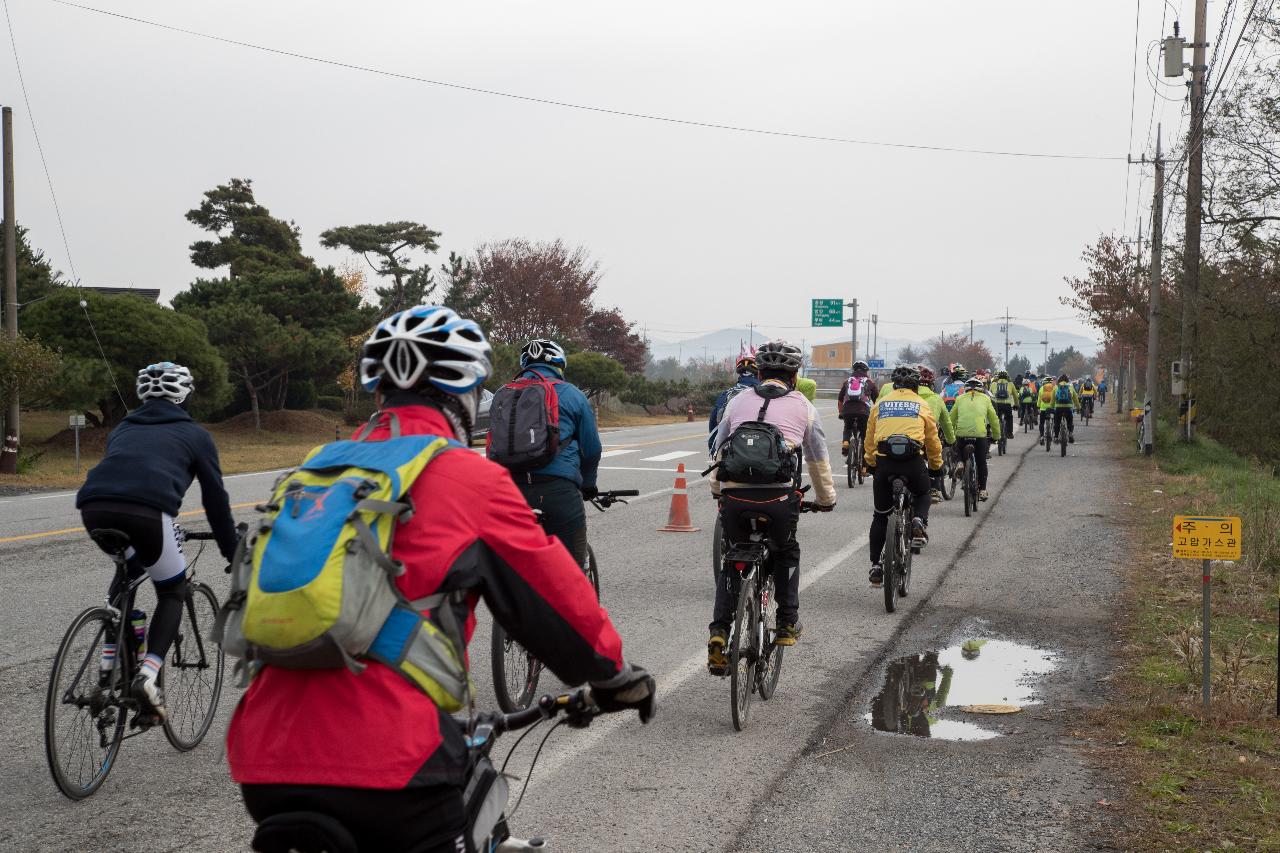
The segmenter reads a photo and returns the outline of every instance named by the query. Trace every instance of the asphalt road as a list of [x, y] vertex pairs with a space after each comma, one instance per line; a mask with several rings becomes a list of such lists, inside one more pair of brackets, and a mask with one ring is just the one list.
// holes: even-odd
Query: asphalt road
[[[705, 642], [711, 602], [709, 557], [715, 505], [697, 474], [705, 460], [705, 427], [699, 423], [608, 431], [600, 487], [640, 489], [641, 499], [589, 517], [590, 539], [601, 566], [603, 599], [623, 635], [627, 655], [659, 676], [660, 714], [648, 727], [616, 714], [583, 731], [559, 730], [547, 741], [522, 806], [511, 822], [518, 835], [545, 835], [559, 850], [1080, 849], [1090, 844], [1092, 804], [1108, 794], [1068, 738], [1070, 710], [1098, 704], [1098, 676], [1108, 669], [1106, 625], [1116, 585], [1107, 561], [1106, 504], [1119, 494], [1119, 481], [1107, 461], [1115, 428], [1104, 418], [1083, 429], [1066, 460], [1033, 448], [1019, 432], [1008, 457], [992, 459], [989, 501], [976, 521], [964, 518], [959, 499], [933, 509], [930, 546], [916, 562], [912, 594], [892, 616], [866, 581], [870, 488], [837, 486], [841, 503], [833, 514], [802, 517], [802, 641], [789, 652], [774, 700], [754, 703], [747, 732], [731, 729], [728, 682], [705, 673]], [[0, 669], [0, 706], [7, 795], [0, 803], [0, 850], [126, 849], [215, 851], [245, 849], [252, 829], [227, 774], [221, 736], [239, 692], [227, 681], [216, 726], [202, 747], [178, 755], [158, 732], [126, 742], [107, 784], [85, 803], [66, 802], [50, 782], [43, 752], [42, 713], [49, 663], [65, 628], [78, 611], [101, 600], [111, 566], [81, 532], [69, 493], [0, 498], [0, 575], [5, 593]], [[865, 717], [890, 660], [975, 637], [1026, 643], [1052, 656], [1054, 671], [1023, 682], [1027, 710], [995, 723], [944, 707], [939, 716], [1001, 735], [988, 740], [959, 742], [874, 732]], [[699, 534], [658, 533], [667, 516], [675, 465], [690, 467], [690, 501]], [[249, 518], [275, 477], [267, 473], [227, 479], [238, 517]], [[471, 653], [482, 705], [491, 705], [487, 619], [482, 619]], [[228, 583], [214, 554], [198, 574], [224, 598]], [[508, 770], [523, 774], [537, 742], [529, 737]], [[839, 420], [826, 418], [833, 454], [838, 458]], [[199, 507], [198, 489], [186, 506]]]

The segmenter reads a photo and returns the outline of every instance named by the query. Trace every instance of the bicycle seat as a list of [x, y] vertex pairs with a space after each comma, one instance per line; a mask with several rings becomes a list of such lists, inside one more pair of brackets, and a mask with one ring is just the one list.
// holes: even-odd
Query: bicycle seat
[[352, 835], [337, 819], [325, 814], [314, 812], [288, 812], [270, 816], [261, 822], [252, 840], [252, 849], [261, 853], [358, 853], [356, 843]]
[[123, 557], [125, 553], [130, 547], [131, 541], [127, 534], [117, 529], [104, 528], [91, 530], [89, 534], [92, 540], [105, 552], [115, 557]]

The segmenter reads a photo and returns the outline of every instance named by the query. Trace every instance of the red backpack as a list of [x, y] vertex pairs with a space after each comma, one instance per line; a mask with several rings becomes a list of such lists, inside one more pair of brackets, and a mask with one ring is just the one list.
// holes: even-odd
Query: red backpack
[[547, 465], [555, 458], [560, 448], [559, 405], [555, 383], [534, 370], [506, 384], [495, 393], [490, 405], [490, 427], [486, 444], [486, 455], [491, 460], [518, 473], [534, 471]]

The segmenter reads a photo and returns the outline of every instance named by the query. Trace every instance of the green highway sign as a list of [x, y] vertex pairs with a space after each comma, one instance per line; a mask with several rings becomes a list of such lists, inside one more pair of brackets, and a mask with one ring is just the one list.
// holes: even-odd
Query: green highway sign
[[811, 325], [815, 327], [842, 327], [844, 323], [844, 304], [843, 299], [812, 299], [812, 320]]

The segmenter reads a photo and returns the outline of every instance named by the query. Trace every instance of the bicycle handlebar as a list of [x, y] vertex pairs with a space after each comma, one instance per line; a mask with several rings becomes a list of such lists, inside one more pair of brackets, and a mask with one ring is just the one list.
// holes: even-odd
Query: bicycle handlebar
[[184, 538], [187, 540], [198, 540], [211, 541], [215, 539], [214, 534], [210, 531], [184, 531]]
[[624, 498], [629, 497], [636, 497], [640, 495], [639, 490], [616, 490], [599, 492], [595, 497], [591, 499], [591, 503], [598, 509], [602, 511], [615, 503], [628, 503]]
[[545, 694], [528, 708], [508, 714], [494, 713], [480, 713], [477, 718], [477, 723], [490, 725], [495, 736], [500, 734], [525, 728], [544, 719], [550, 719], [563, 713], [571, 726], [584, 727], [596, 716], [603, 712], [595, 704], [589, 686], [573, 692], [557, 695]]

